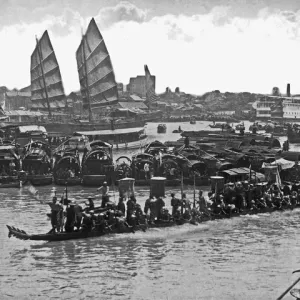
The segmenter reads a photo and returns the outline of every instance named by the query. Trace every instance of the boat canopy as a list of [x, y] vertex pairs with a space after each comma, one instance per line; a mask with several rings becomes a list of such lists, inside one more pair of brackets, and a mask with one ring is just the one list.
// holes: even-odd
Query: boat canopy
[[111, 148], [110, 149], [114, 146], [113, 145], [107, 142], [105, 142], [100, 140], [96, 140], [91, 142], [90, 142], [89, 146], [92, 148], [97, 147]]
[[47, 132], [44, 126], [32, 125], [27, 125], [25, 126], [19, 126], [18, 129], [20, 133], [35, 132], [39, 131], [44, 133], [48, 133]]
[[111, 130], [85, 131], [79, 131], [74, 133], [74, 136], [78, 135], [91, 136], [98, 136], [115, 135], [130, 134], [137, 133], [141, 133], [144, 131], [144, 127], [139, 127], [135, 128], [126, 128]]

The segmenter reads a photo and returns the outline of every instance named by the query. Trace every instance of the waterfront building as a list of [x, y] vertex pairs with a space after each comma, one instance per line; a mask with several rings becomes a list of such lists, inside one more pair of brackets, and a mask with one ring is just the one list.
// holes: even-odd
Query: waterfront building
[[[129, 84], [127, 86], [127, 91], [131, 94], [135, 94], [141, 97], [146, 97], [146, 76], [139, 76], [130, 78]], [[155, 85], [156, 77], [153, 75], [151, 75], [151, 79], [153, 83], [154, 90], [155, 92]]]

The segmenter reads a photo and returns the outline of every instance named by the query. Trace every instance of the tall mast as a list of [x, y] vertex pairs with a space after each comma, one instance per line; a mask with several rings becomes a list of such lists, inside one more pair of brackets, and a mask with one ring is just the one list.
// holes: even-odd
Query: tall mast
[[89, 120], [90, 122], [93, 121], [91, 107], [90, 98], [90, 94], [88, 80], [88, 76], [86, 62], [85, 44], [85, 36], [83, 33], [82, 40], [83, 44], [82, 48], [83, 56], [84, 65], [85, 73], [86, 93], [88, 102]]
[[45, 77], [43, 68], [42, 61], [43, 60], [41, 51], [40, 46], [40, 44], [36, 36], [37, 47], [38, 55], [39, 57], [41, 70], [43, 81], [45, 92], [47, 103], [49, 113], [49, 117], [52, 117], [50, 106], [48, 95], [48, 93], [46, 85]]

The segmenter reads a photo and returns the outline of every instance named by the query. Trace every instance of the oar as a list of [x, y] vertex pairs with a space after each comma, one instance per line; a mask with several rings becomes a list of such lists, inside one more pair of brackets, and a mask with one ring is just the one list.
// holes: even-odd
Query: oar
[[[276, 300], [280, 300], [295, 286], [300, 280], [300, 276], [296, 281], [283, 292]], [[292, 273], [300, 272], [300, 270], [297, 270]]]

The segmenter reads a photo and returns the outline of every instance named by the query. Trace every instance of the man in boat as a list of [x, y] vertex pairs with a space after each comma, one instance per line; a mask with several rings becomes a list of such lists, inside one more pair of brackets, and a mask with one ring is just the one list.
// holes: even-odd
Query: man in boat
[[296, 191], [293, 191], [290, 197], [291, 199], [291, 205], [294, 207], [296, 207], [297, 204], [298, 194]]
[[273, 202], [276, 208], [281, 209], [282, 207], [282, 202], [281, 195], [280, 195], [278, 190], [275, 190], [273, 194]]
[[84, 213], [82, 213], [83, 217], [82, 225], [81, 227], [81, 231], [91, 231], [94, 226], [93, 217], [92, 219], [93, 211], [90, 211], [90, 214]]
[[189, 137], [187, 136], [186, 135], [184, 142], [186, 148], [188, 148], [190, 143]]
[[154, 199], [153, 196], [151, 196], [145, 201], [144, 212], [148, 217], [148, 213], [150, 210], [151, 201]]
[[82, 214], [83, 210], [81, 206], [75, 203], [74, 203], [75, 219], [75, 223], [74, 225], [77, 229], [78, 230], [80, 229], [82, 221], [82, 216], [83, 216]]
[[163, 197], [158, 197], [156, 203], [157, 215], [157, 219], [162, 219], [162, 210], [165, 206], [165, 203], [163, 199], [161, 198]]
[[72, 232], [74, 231], [74, 227], [76, 218], [76, 215], [74, 207], [75, 207], [75, 203], [73, 202], [71, 202], [69, 207], [67, 207], [66, 212], [66, 216], [65, 231], [68, 232]]
[[99, 187], [97, 190], [98, 192], [99, 190], [102, 196], [102, 200], [101, 207], [103, 208], [105, 207], [107, 202], [109, 202], [109, 195], [108, 197], [109, 188], [106, 181], [104, 183], [103, 181], [103, 186]]
[[68, 172], [68, 177], [70, 178], [74, 178], [75, 177], [75, 173], [73, 169], [69, 169]]
[[203, 191], [201, 190], [199, 190], [198, 203], [199, 207], [199, 211], [204, 214], [206, 215], [210, 215], [210, 213], [208, 209], [206, 200], [204, 196], [203, 195]]
[[130, 196], [130, 198], [127, 202], [127, 221], [130, 225], [131, 224], [131, 220], [133, 216], [135, 209], [135, 205], [136, 203], [135, 198], [132, 194], [132, 196]]
[[146, 181], [148, 179], [150, 179], [150, 167], [148, 163], [146, 162], [144, 165], [144, 169], [145, 177]]
[[241, 182], [238, 182], [235, 189], [236, 193], [236, 201], [235, 205], [239, 213], [240, 212], [241, 212], [243, 208], [243, 192], [244, 192]]
[[91, 196], [89, 196], [88, 199], [88, 209], [90, 210], [94, 210], [95, 206], [94, 205], [93, 199], [95, 199]]
[[55, 233], [56, 231], [59, 232], [61, 231], [61, 224], [63, 208], [58, 202], [57, 204], [57, 198], [55, 195], [52, 200], [52, 202], [48, 203], [51, 209], [51, 222], [52, 228], [49, 233]]
[[117, 210], [121, 212], [123, 217], [124, 215], [125, 217], [126, 210], [124, 201], [124, 197], [119, 197], [119, 201], [117, 206]]
[[171, 193], [171, 200], [172, 212], [172, 216], [174, 216], [180, 205], [180, 201], [179, 199], [175, 197], [175, 193]]
[[14, 175], [16, 166], [13, 160], [11, 160], [9, 164], [9, 171], [10, 175]]

